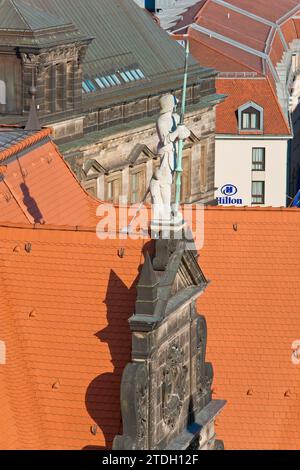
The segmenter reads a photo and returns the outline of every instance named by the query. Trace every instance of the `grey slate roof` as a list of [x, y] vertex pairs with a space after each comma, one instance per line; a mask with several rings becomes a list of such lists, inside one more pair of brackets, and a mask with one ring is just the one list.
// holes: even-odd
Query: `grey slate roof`
[[27, 137], [35, 133], [36, 132], [28, 131], [24, 131], [24, 129], [20, 128], [1, 128], [0, 126], [0, 151], [2, 151], [23, 140]]
[[44, 9], [49, 13], [60, 17], [67, 21], [71, 21], [82, 33], [95, 38], [89, 48], [85, 59], [84, 70], [85, 74], [92, 77], [99, 73], [114, 70], [118, 67], [125, 67], [137, 63], [142, 69], [147, 78], [157, 76], [183, 68], [184, 58], [182, 47], [172, 40], [168, 36], [153, 20], [149, 13], [140, 8], [133, 0], [24, 0], [30, 5]]
[[0, 0], [0, 29], [6, 30], [29, 31], [38, 31], [65, 25], [68, 23], [63, 18], [59, 18], [40, 9], [34, 8], [21, 0]]

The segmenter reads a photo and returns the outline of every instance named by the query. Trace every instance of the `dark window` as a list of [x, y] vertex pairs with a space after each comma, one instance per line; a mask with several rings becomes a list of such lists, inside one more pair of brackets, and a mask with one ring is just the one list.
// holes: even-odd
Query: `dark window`
[[183, 157], [182, 162], [182, 166], [183, 170], [181, 182], [181, 201], [182, 203], [186, 202], [188, 198], [189, 198], [191, 193], [190, 186], [190, 152], [186, 151], [184, 156]]
[[139, 203], [142, 201], [145, 194], [146, 178], [145, 169], [141, 169], [137, 170], [133, 170], [131, 176], [131, 203], [134, 204]]
[[122, 183], [121, 176], [114, 176], [110, 177], [107, 177], [106, 182], [106, 201], [114, 204], [118, 204], [121, 193], [121, 187]]
[[252, 170], [255, 171], [265, 171], [265, 148], [253, 148], [252, 151]]
[[241, 128], [244, 129], [259, 130], [261, 127], [261, 112], [252, 107], [248, 108], [242, 112], [242, 117]]
[[265, 182], [263, 181], [253, 181], [252, 184], [252, 204], [258, 204], [258, 205], [266, 203], [265, 202]]

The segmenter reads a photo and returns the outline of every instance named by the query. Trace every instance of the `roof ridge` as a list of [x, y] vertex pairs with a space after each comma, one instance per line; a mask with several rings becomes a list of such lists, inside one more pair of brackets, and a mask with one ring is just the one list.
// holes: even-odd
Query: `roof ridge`
[[[15, 10], [20, 17], [30, 30], [32, 29], [30, 25], [24, 16], [18, 8], [15, 3], [15, 0], [10, 0], [10, 1], [12, 4]], [[22, 4], [22, 0], [17, 0], [20, 1], [21, 1]]]
[[248, 17], [249, 18], [266, 25], [272, 27], [276, 26], [276, 23], [272, 22], [272, 21], [255, 14], [243, 8], [239, 7], [224, 0], [212, 0], [212, 2], [219, 5], [227, 8], [235, 12]]
[[[52, 224], [45, 224], [43, 225], [35, 223], [33, 224], [27, 224], [8, 222], [0, 222], [0, 229], [13, 229], [41, 231], [58, 232], [90, 233], [95, 233], [95, 226], [80, 225], [76, 226], [66, 225], [65, 226]], [[287, 213], [298, 212], [300, 216], [300, 209], [296, 207], [286, 207], [282, 206], [278, 207], [270, 206], [224, 206], [221, 205], [217, 206], [205, 206], [204, 209], [206, 211], [218, 210], [223, 211], [246, 212], [285, 212]], [[115, 233], [119, 233], [118, 228]]]
[[0, 162], [2, 162], [8, 158], [20, 152], [49, 136], [52, 132], [52, 128], [43, 128], [42, 130], [37, 132], [33, 134], [28, 135], [22, 140], [11, 146], [10, 148], [0, 151]]
[[288, 133], [291, 134], [291, 129], [286, 117], [278, 100], [278, 98], [275, 92], [268, 76], [266, 75], [265, 77], [271, 90], [271, 92], [274, 98], [275, 98], [276, 104], [282, 116], [287, 127]]

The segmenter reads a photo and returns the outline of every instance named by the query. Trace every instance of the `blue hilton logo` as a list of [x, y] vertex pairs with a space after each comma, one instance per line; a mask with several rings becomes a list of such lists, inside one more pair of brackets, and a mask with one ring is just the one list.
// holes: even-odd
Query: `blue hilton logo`
[[225, 196], [219, 197], [217, 198], [219, 206], [220, 205], [242, 205], [244, 201], [240, 198], [236, 198], [232, 197], [235, 196], [238, 192], [238, 191], [237, 187], [232, 184], [225, 184], [221, 189], [221, 193]]

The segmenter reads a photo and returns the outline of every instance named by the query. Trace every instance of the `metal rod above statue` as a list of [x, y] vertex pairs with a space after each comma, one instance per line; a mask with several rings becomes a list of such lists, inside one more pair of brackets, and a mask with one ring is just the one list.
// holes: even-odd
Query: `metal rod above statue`
[[[181, 186], [183, 169], [182, 167], [183, 153], [184, 143], [184, 139], [179, 139], [178, 146], [178, 150], [176, 172], [176, 194], [174, 211], [176, 215], [178, 213], [181, 197]], [[188, 38], [185, 43], [185, 61], [184, 76], [182, 96], [181, 111], [180, 124], [182, 125], [184, 124], [184, 120], [186, 109], [187, 87], [188, 72], [189, 54], [189, 43]]]
[[[160, 99], [160, 113], [156, 124], [159, 141], [157, 152], [160, 158], [160, 166], [155, 171], [140, 206], [128, 227], [122, 230], [127, 233], [131, 230], [133, 223], [137, 217], [150, 191], [152, 199], [152, 216], [151, 229], [152, 233], [157, 235], [161, 232], [166, 233], [171, 230], [176, 230], [180, 228], [184, 222], [179, 210], [181, 195], [181, 182], [183, 170], [182, 166], [184, 142], [190, 135], [190, 130], [184, 125], [186, 106], [188, 74], [189, 50], [189, 44], [186, 39], [184, 77], [183, 84], [181, 110], [180, 117], [176, 112], [178, 101], [173, 94], [169, 94], [163, 95]], [[176, 181], [176, 197], [173, 206], [171, 200], [174, 177]]]

